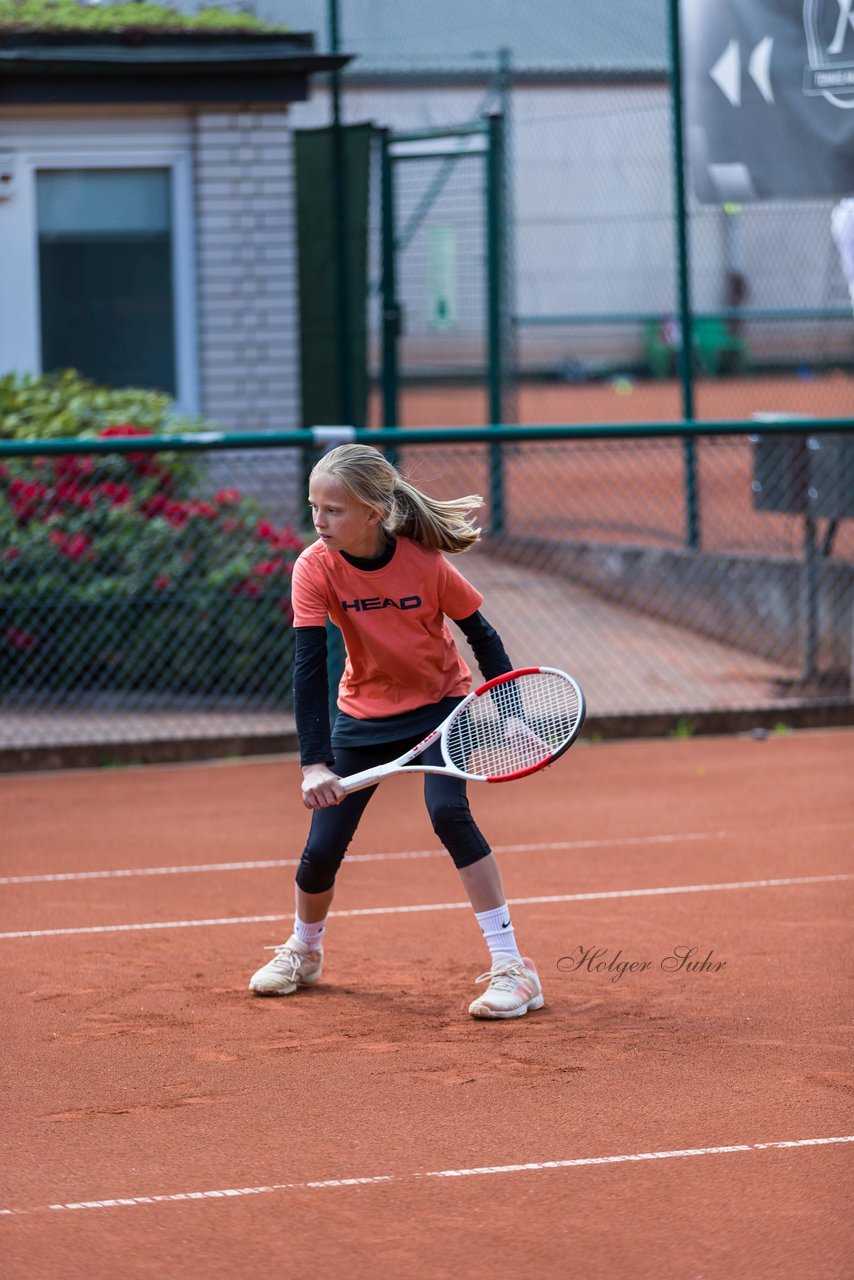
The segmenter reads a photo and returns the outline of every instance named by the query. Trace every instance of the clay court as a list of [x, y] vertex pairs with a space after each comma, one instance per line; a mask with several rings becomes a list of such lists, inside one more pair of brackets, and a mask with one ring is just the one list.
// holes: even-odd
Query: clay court
[[[627, 378], [581, 383], [520, 381], [515, 394], [515, 407], [519, 423], [558, 424], [636, 422], [648, 423], [681, 421], [684, 417], [681, 383], [673, 379], [658, 381]], [[724, 378], [697, 377], [694, 381], [695, 416], [698, 421], [749, 420], [754, 413], [798, 414], [820, 418], [846, 417], [854, 403], [851, 361], [845, 367], [808, 377], [787, 373]], [[401, 426], [480, 425], [489, 420], [486, 386], [412, 385], [404, 388], [401, 406]], [[380, 426], [381, 402], [376, 395], [371, 404], [370, 426]]]
[[834, 731], [578, 745], [550, 771], [505, 787], [471, 786], [472, 804], [501, 861], [519, 939], [542, 974], [546, 1007], [511, 1023], [475, 1023], [465, 1013], [486, 955], [450, 861], [428, 829], [417, 778], [389, 779], [375, 796], [340, 878], [323, 983], [286, 1000], [251, 998], [247, 977], [290, 928], [292, 870], [306, 829], [295, 759], [2, 777], [4, 911], [1, 939], [7, 1026], [2, 1208], [3, 1277], [175, 1277], [262, 1275], [541, 1277], [845, 1277], [853, 1238], [845, 1178], [852, 1166], [850, 1011], [846, 991], [852, 888], [854, 732]]

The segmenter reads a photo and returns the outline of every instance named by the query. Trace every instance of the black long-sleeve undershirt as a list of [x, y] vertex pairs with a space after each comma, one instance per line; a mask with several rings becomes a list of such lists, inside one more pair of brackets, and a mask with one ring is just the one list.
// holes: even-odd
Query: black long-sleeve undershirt
[[302, 765], [317, 763], [332, 764], [328, 698], [327, 651], [326, 628], [315, 626], [295, 628], [295, 657], [293, 683], [294, 711]]
[[[294, 673], [294, 709], [302, 766], [317, 763], [331, 764], [333, 759], [331, 744], [328, 705], [327, 644], [325, 627], [300, 627], [295, 629], [296, 647]], [[512, 664], [496, 629], [478, 611], [456, 623], [468, 641], [485, 681], [512, 670]]]

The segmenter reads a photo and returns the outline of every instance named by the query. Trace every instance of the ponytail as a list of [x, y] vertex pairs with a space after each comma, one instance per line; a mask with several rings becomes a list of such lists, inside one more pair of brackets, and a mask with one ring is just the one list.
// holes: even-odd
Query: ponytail
[[400, 534], [433, 549], [453, 554], [465, 552], [480, 539], [481, 531], [471, 518], [471, 513], [483, 504], [479, 495], [468, 495], [459, 499], [440, 501], [426, 495], [399, 476], [393, 492], [394, 503], [388, 523], [384, 522], [387, 532]]

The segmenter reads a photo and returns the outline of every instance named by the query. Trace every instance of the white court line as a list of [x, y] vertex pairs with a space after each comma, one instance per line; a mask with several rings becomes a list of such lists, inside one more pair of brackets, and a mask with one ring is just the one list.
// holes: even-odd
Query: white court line
[[[299, 858], [238, 861], [214, 863], [45, 874], [25, 874], [0, 877], [0, 885], [188, 874], [285, 868], [299, 865]], [[752, 833], [718, 831], [710, 832], [604, 838], [570, 841], [493, 846], [493, 852], [501, 855], [523, 852], [569, 851], [725, 840]], [[445, 849], [437, 849], [393, 852], [347, 856], [347, 864], [449, 857]], [[854, 823], [838, 823], [786, 829], [789, 835], [807, 835], [853, 828]]]
[[128, 1197], [51, 1204], [27, 1209], [0, 1209], [1, 1216], [21, 1216], [40, 1211], [61, 1211], [88, 1210], [263, 1195], [287, 1190], [325, 1190], [337, 1188], [397, 1184], [434, 1179], [456, 1178], [643, 1162], [717, 1155], [822, 1146], [854, 1142], [854, 1135], [731, 1145], [725, 1146], [578, 1158], [539, 1162], [418, 1172], [408, 1174], [337, 1178], [325, 1180]]
[[[195, 873], [273, 869], [299, 865], [300, 858], [242, 861], [147, 868], [0, 877], [0, 885], [9, 884], [32, 883]], [[492, 846], [493, 852], [499, 854], [530, 852], [581, 850], [629, 845], [663, 844], [724, 839], [731, 833], [713, 832], [572, 841]], [[390, 852], [347, 856], [346, 863], [377, 862], [445, 858], [449, 856], [444, 847], [424, 850]]]
[[[722, 883], [592, 892], [507, 899], [508, 905], [535, 905], [638, 897], [831, 883], [854, 880], [854, 873]], [[97, 934], [273, 922], [292, 919], [292, 913], [125, 924], [8, 932], [0, 933], [0, 940], [8, 939]], [[373, 907], [330, 912], [332, 917], [341, 918], [465, 909], [472, 909], [467, 901], [397, 906]]]

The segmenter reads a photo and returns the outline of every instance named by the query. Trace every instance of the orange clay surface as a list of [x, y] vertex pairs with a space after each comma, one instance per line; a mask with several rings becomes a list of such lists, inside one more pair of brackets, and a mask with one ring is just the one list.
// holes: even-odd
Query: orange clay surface
[[[852, 1221], [845, 1187], [854, 1152], [845, 971], [851, 952], [854, 733], [842, 730], [740, 738], [578, 745], [550, 771], [505, 787], [471, 786], [472, 804], [500, 859], [519, 941], [540, 967], [547, 1005], [515, 1022], [481, 1023], [466, 1015], [487, 955], [453, 867], [428, 828], [417, 777], [387, 780], [374, 798], [340, 877], [323, 983], [288, 999], [251, 998], [246, 982], [271, 945], [289, 935], [292, 871], [306, 828], [295, 760], [0, 777], [4, 1061], [0, 1270], [4, 1280], [285, 1276], [516, 1277], [842, 1277], [851, 1273]], [[690, 946], [701, 972], [667, 972], [661, 961]]]
[[[679, 421], [683, 416], [682, 386], [677, 380], [657, 381], [618, 379], [583, 383], [522, 381], [515, 392], [515, 404], [509, 405], [504, 419], [512, 421], [511, 407], [519, 423], [553, 424]], [[846, 418], [854, 412], [854, 369], [838, 369], [812, 378], [758, 375], [718, 379], [696, 378], [694, 385], [694, 410], [697, 420], [749, 420], [754, 413], [778, 413], [810, 415], [819, 418]], [[486, 386], [432, 387], [417, 384], [403, 387], [400, 399], [401, 426], [479, 425], [489, 421]], [[375, 394], [370, 404], [370, 425], [380, 425], [381, 401]]]

